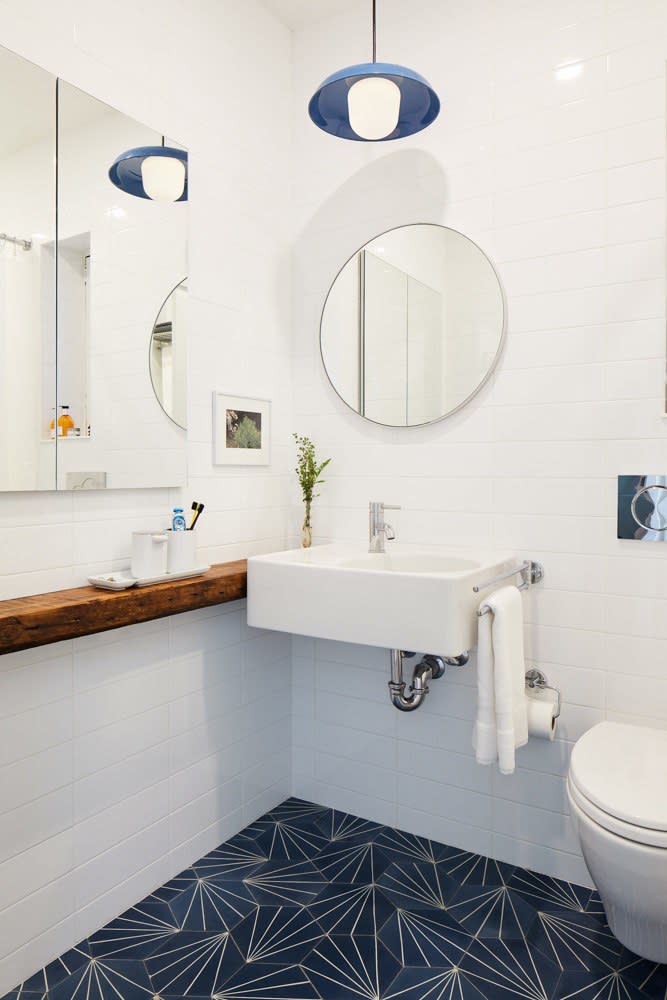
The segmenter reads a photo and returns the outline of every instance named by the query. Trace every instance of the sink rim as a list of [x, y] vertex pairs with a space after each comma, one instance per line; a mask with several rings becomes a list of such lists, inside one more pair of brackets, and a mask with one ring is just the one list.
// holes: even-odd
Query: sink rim
[[[467, 563], [470, 565], [456, 568], [438, 567], [432, 569], [420, 568], [408, 568], [377, 566], [373, 566], [371, 561], [376, 557], [382, 558], [384, 557], [409, 560], [424, 557], [437, 561], [440, 553], [420, 552], [411, 553], [367, 553], [355, 557], [345, 558], [335, 565], [340, 569], [363, 573], [399, 575], [436, 576], [456, 577], [483, 570], [483, 564], [470, 558], [442, 554], [442, 559], [453, 558]], [[366, 557], [369, 561], [367, 565], [351, 565], [356, 561], [363, 561]]]
[[[358, 542], [326, 542], [306, 549], [299, 547], [251, 556], [247, 561], [303, 568], [307, 570], [323, 570], [358, 575], [369, 574], [375, 577], [381, 576], [387, 579], [409, 576], [433, 580], [438, 579], [455, 581], [467, 577], [473, 577], [499, 567], [516, 563], [517, 558], [515, 554], [506, 550], [492, 552], [482, 549], [466, 549], [449, 546], [426, 548], [402, 543], [396, 546], [384, 553], [369, 553], [365, 543]], [[468, 559], [471, 566], [459, 569], [407, 570], [387, 569], [380, 566], [348, 566], [346, 562], [367, 557], [372, 560], [376, 555], [380, 557], [415, 557]]]

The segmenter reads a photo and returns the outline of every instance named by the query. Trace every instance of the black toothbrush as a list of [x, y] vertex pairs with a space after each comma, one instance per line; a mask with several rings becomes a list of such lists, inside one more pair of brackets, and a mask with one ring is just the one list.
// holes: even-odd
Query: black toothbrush
[[205, 507], [204, 503], [200, 503], [193, 501], [191, 508], [195, 513], [192, 521], [190, 526], [188, 530], [192, 530], [194, 529], [199, 518]]

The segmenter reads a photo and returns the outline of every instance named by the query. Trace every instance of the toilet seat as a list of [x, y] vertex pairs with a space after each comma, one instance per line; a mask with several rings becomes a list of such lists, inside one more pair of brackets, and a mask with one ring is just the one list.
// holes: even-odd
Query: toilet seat
[[572, 800], [591, 820], [610, 832], [633, 842], [667, 849], [667, 804], [664, 791], [667, 786], [667, 731], [604, 721], [586, 732], [574, 747], [569, 770], [568, 789]]
[[575, 784], [570, 776], [568, 780], [568, 793], [572, 802], [590, 819], [609, 832], [637, 844], [667, 849], [667, 832], [651, 830], [627, 823], [600, 809], [582, 794]]

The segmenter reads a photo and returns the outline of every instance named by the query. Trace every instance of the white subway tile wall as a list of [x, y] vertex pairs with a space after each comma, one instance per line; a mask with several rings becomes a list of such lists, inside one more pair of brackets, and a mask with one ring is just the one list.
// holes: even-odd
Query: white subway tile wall
[[[292, 478], [292, 429], [310, 434], [332, 465], [314, 511], [316, 540], [364, 538], [370, 498], [404, 505], [394, 524], [403, 542], [510, 547], [544, 563], [548, 577], [527, 599], [527, 653], [564, 692], [558, 740], [524, 748], [512, 779], [475, 765], [470, 748], [475, 662], [434, 683], [425, 708], [403, 717], [387, 702], [387, 651], [248, 631], [240, 603], [0, 659], [0, 994], [287, 795], [293, 768], [293, 792], [360, 815], [580, 882], [588, 879], [566, 812], [563, 786], [573, 740], [603, 717], [667, 726], [665, 603], [667, 551], [615, 540], [615, 476], [622, 472], [667, 472], [664, 389], [665, 7], [649, 0], [562, 0], [558, 3], [415, 0], [408, 20], [401, 0], [383, 0], [380, 56], [416, 67], [431, 80], [443, 99], [443, 115], [431, 130], [392, 146], [343, 143], [322, 134], [306, 118], [306, 101], [327, 72], [368, 57], [367, 5], [341, 2], [339, 14], [291, 34], [255, 0], [195, 0], [186, 11], [174, 0], [113, 4], [0, 0], [0, 42], [188, 146], [191, 156], [190, 265], [193, 318], [189, 373], [188, 491], [0, 495], [2, 598], [79, 585], [88, 573], [128, 564], [130, 531], [161, 525], [174, 502], [198, 497], [208, 505], [199, 530], [203, 558], [219, 561], [284, 547], [300, 520]], [[508, 341], [497, 375], [468, 408], [440, 425], [403, 432], [365, 424], [342, 406], [321, 370], [317, 340], [321, 305], [340, 264], [370, 236], [398, 224], [424, 221], [451, 224], [479, 242], [497, 266], [508, 300]], [[271, 466], [241, 472], [211, 466], [210, 396], [214, 389], [273, 399], [274, 431]]]
[[[183, 491], [162, 489], [51, 494], [0, 494], [0, 523], [3, 535], [0, 599], [80, 585], [89, 574], [129, 565], [131, 531], [166, 525], [172, 506], [197, 498], [207, 505], [198, 530], [202, 561], [222, 561], [283, 547], [288, 533], [292, 454], [289, 263], [291, 220], [285, 193], [289, 186], [289, 152], [290, 42], [289, 31], [256, 0], [240, 5], [228, 1], [198, 0], [185, 12], [176, 0], [140, 5], [121, 0], [112, 13], [97, 2], [87, 6], [67, 0], [47, 9], [37, 0], [19, 5], [0, 0], [0, 42], [109, 104], [186, 145], [190, 151], [189, 258], [192, 331], [188, 348], [188, 485]], [[273, 401], [273, 436], [270, 466], [251, 469], [213, 467], [211, 400], [214, 389]], [[258, 129], [251, 112], [270, 90], [273, 112], [263, 129]], [[254, 52], [266, 50], [267, 56], [251, 74], [246, 71]]]
[[[313, 515], [316, 539], [365, 539], [369, 499], [403, 505], [392, 519], [399, 540], [419, 544], [485, 545], [543, 561], [547, 578], [525, 601], [527, 660], [540, 666], [563, 691], [564, 705], [556, 742], [536, 742], [519, 752], [517, 774], [507, 778], [474, 764], [471, 745], [476, 665], [447, 671], [415, 715], [399, 715], [387, 699], [387, 652], [295, 638], [293, 673], [293, 757], [295, 794], [574, 881], [589, 881], [566, 810], [565, 779], [572, 742], [603, 717], [667, 727], [666, 548], [615, 540], [616, 475], [667, 471], [667, 423], [664, 417], [665, 300], [665, 83], [667, 7], [651, 0], [584, 0], [580, 3], [473, 0], [465, 5], [419, 0], [407, 18], [401, 0], [384, 0], [379, 27], [379, 57], [415, 67], [429, 79], [442, 99], [442, 115], [432, 128], [402, 143], [372, 145], [339, 142], [315, 130], [304, 113], [309, 96], [326, 72], [368, 57], [367, 5], [341, 5], [341, 14], [300, 29], [294, 37], [293, 201], [297, 224], [294, 260], [294, 394], [298, 425], [333, 460]], [[433, 427], [404, 431], [367, 425], [342, 407], [321, 370], [318, 347], [319, 309], [340, 264], [371, 236], [399, 224], [426, 221], [459, 227], [491, 255], [507, 295], [508, 335], [504, 356], [492, 381], [463, 412]]]
[[0, 658], [0, 991], [4, 992], [184, 868], [290, 794], [291, 638], [249, 629], [245, 622], [245, 602], [234, 603]]
[[[174, 0], [138, 4], [122, 0], [113, 5], [0, 1], [0, 43], [183, 144], [190, 149], [191, 186], [189, 255], [193, 317], [189, 348], [189, 483], [186, 491], [155, 490], [0, 495], [0, 599], [80, 585], [88, 574], [129, 565], [131, 531], [164, 526], [176, 501], [202, 500], [207, 505], [198, 530], [202, 561], [223, 561], [285, 546], [288, 530], [291, 432], [288, 172], [289, 32], [257, 2], [197, 0], [186, 7]], [[290, 792], [290, 638], [248, 631], [242, 602], [0, 658], [0, 995], [282, 800]], [[211, 397], [214, 390], [272, 399], [274, 426], [271, 466], [251, 470], [213, 467], [211, 460]], [[271, 92], [272, 113], [259, 130], [252, 112]]]

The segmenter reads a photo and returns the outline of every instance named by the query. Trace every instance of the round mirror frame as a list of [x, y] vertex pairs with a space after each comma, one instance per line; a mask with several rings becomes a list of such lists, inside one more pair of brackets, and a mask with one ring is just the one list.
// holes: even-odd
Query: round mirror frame
[[188, 280], [189, 275], [184, 275], [186, 276], [174, 285], [161, 304], [156, 315], [150, 335], [149, 340], [148, 366], [152, 389], [156, 400], [164, 413], [176, 426], [187, 432], [187, 427], [179, 423], [169, 412], [165, 407], [157, 391], [153, 375], [153, 369], [151, 361], [153, 339], [158, 320], [162, 311], [169, 300], [176, 290]]
[[[372, 237], [350, 255], [338, 271], [327, 292], [320, 316], [319, 337], [320, 357], [326, 377], [334, 392], [349, 410], [359, 417], [379, 426], [395, 429], [403, 429], [420, 428], [441, 422], [464, 408], [483, 388], [492, 377], [498, 365], [505, 344], [507, 331], [507, 309], [505, 293], [497, 271], [493, 263], [484, 250], [472, 239], [458, 230], [436, 223], [408, 223], [385, 230]], [[502, 321], [498, 348], [483, 378], [463, 400], [443, 414], [431, 420], [413, 424], [387, 424], [373, 419], [359, 412], [341, 395], [330, 377], [324, 357], [323, 344], [323, 324], [328, 300], [339, 277], [352, 260], [372, 243], [398, 230], [425, 226], [446, 230], [464, 238], [476, 248], [488, 263], [498, 284], [502, 309]]]

